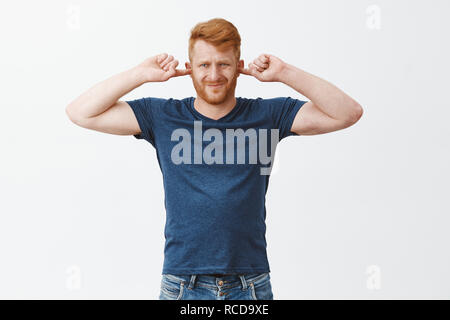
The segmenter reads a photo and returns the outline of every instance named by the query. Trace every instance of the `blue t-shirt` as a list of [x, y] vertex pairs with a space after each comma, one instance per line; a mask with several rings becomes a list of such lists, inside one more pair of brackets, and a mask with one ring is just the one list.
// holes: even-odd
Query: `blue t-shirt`
[[158, 161], [163, 176], [166, 216], [163, 274], [214, 274], [218, 273], [237, 274], [270, 272], [266, 249], [265, 200], [272, 161], [267, 161], [275, 144], [286, 136], [299, 135], [289, 130], [299, 109], [306, 101], [285, 97], [266, 99], [261, 98], [253, 99], [236, 97], [236, 105], [229, 113], [217, 120], [205, 116], [194, 108], [194, 97], [180, 99], [147, 97], [126, 102], [131, 106], [142, 132], [133, 136], [138, 139], [145, 139], [155, 147]]

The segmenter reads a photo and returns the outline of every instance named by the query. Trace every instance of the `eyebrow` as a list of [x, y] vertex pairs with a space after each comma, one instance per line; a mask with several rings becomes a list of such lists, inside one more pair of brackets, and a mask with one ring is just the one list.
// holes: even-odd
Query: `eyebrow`
[[[229, 63], [230, 63], [232, 62], [228, 59], [225, 59], [217, 61], [220, 63], [224, 62]], [[209, 61], [205, 60], [200, 60], [202, 61], [198, 62], [198, 64], [209, 63]]]

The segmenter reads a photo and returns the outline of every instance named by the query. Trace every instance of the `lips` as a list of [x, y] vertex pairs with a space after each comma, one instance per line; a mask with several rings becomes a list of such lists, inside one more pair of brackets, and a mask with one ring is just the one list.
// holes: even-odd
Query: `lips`
[[213, 87], [218, 87], [224, 84], [215, 84], [213, 85], [207, 85]]

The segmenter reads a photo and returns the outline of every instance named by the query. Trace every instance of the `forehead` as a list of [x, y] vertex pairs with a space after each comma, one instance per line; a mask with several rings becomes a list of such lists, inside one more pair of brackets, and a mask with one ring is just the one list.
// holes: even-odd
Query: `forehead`
[[229, 60], [233, 61], [235, 57], [234, 55], [234, 51], [232, 47], [227, 48], [225, 51], [219, 51], [214, 45], [210, 44], [203, 40], [197, 40], [193, 47], [193, 57], [196, 61], [205, 60]]

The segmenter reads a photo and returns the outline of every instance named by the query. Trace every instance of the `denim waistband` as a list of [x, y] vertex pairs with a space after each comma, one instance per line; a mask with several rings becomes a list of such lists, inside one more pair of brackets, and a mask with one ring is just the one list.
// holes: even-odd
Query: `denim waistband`
[[254, 282], [263, 277], [269, 274], [266, 272], [264, 273], [241, 274], [225, 275], [221, 276], [197, 274], [198, 275], [183, 275], [167, 274], [163, 274], [163, 276], [169, 279], [180, 283], [184, 285], [188, 285], [188, 289], [192, 289], [197, 285], [213, 288], [227, 288], [234, 287], [240, 285], [242, 286], [242, 290], [246, 290], [249, 282]]

